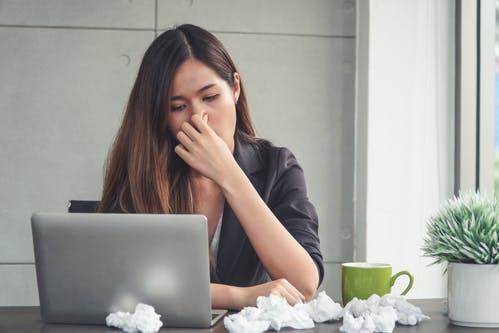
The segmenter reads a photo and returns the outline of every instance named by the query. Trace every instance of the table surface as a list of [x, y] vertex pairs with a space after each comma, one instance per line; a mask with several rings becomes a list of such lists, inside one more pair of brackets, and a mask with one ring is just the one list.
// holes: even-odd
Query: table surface
[[[121, 332], [116, 329], [110, 328], [104, 326], [88, 325], [74, 325], [46, 324], [41, 321], [40, 316], [39, 307], [0, 307], [0, 333], [36, 333], [40, 332], [47, 333], [69, 332], [78, 333], [112, 333]], [[421, 308], [423, 313], [431, 317], [431, 320], [426, 320], [415, 326], [407, 326], [397, 325], [393, 332], [424, 332], [433, 333], [448, 332], [452, 333], [459, 332], [470, 332], [485, 333], [494, 332], [499, 333], [499, 328], [477, 328], [461, 327], [450, 324], [446, 314], [447, 310], [446, 300], [442, 299], [422, 299], [418, 300], [409, 300], [409, 302]], [[159, 332], [181, 332], [185, 333], [198, 332], [227, 332], [223, 324], [223, 320], [220, 320], [214, 327], [207, 329], [182, 329], [164, 328]], [[315, 328], [306, 330], [295, 330], [298, 332], [339, 332], [342, 321], [337, 322], [317, 324]], [[288, 328], [282, 330], [288, 332], [293, 330]]]

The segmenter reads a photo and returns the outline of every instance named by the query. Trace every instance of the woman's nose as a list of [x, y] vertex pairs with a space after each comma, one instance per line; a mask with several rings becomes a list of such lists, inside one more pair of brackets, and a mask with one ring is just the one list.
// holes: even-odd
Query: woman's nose
[[205, 109], [201, 106], [193, 106], [192, 109], [191, 116], [197, 114], [201, 116], [202, 119], [207, 113]]

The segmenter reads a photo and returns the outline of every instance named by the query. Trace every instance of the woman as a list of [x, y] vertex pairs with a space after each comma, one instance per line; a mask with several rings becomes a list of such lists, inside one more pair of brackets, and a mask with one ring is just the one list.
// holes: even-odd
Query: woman
[[219, 40], [209, 32], [194, 25], [182, 25], [165, 32], [155, 39], [145, 54], [130, 96], [122, 124], [109, 157], [99, 212], [172, 213], [189, 213], [202, 214], [207, 217], [210, 243], [211, 291], [212, 307], [238, 309], [246, 306], [254, 306], [258, 296], [274, 293], [286, 298], [291, 305], [312, 298], [324, 274], [318, 236], [318, 223], [315, 209], [308, 199], [302, 170], [289, 150], [275, 147], [267, 141], [255, 138], [255, 133], [250, 120], [245, 93], [241, 79], [229, 55]]

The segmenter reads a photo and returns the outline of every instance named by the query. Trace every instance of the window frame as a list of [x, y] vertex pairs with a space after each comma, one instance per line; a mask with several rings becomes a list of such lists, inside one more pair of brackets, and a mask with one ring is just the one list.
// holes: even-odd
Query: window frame
[[495, 62], [495, 0], [480, 0], [476, 1], [458, 0], [456, 4], [456, 81], [455, 168], [455, 193], [468, 190], [479, 190], [483, 192], [493, 193], [494, 187], [494, 158], [495, 112], [494, 108]]

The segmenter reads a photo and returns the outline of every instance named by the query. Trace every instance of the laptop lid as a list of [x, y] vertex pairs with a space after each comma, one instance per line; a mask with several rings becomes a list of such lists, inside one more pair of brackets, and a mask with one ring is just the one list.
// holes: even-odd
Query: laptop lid
[[36, 213], [31, 217], [37, 278], [42, 319], [48, 323], [105, 324], [105, 318], [109, 313], [119, 311], [133, 312], [137, 303], [142, 302], [153, 306], [166, 327], [209, 327], [212, 322], [207, 231], [206, 217], [199, 215], [122, 214]]

